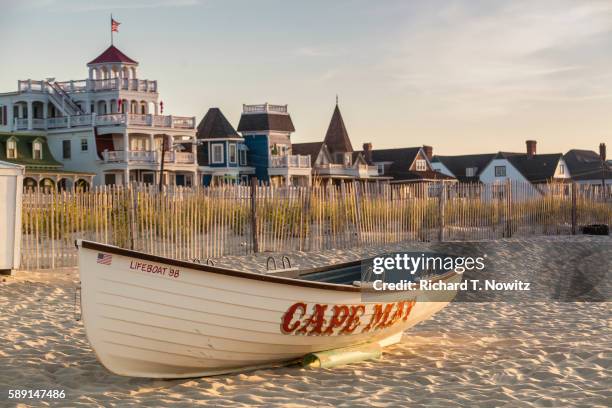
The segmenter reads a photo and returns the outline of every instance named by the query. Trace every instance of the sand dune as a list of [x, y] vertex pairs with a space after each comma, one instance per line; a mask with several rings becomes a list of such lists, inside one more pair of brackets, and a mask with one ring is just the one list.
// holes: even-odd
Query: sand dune
[[[6, 400], [8, 389], [64, 389], [68, 399], [57, 403], [62, 406], [180, 406], [207, 405], [219, 407], [248, 406], [311, 407], [315, 406], [380, 407], [413, 406], [477, 406], [481, 407], [516, 406], [608, 406], [611, 397], [612, 337], [610, 322], [612, 302], [588, 303], [534, 302], [510, 303], [453, 303], [432, 319], [412, 329], [399, 345], [389, 348], [382, 359], [330, 369], [311, 370], [295, 366], [208, 378], [168, 381], [124, 378], [108, 373], [97, 361], [86, 339], [82, 324], [73, 318], [74, 287], [78, 277], [73, 269], [53, 272], [21, 273], [0, 283], [0, 405], [14, 406], [17, 402]], [[297, 257], [301, 263], [311, 262], [316, 264], [332, 257], [339, 260], [355, 256], [350, 252], [337, 251], [316, 256], [302, 255]], [[44, 403], [35, 400], [19, 400], [22, 405], [40, 406]], [[241, 258], [223, 260], [229, 264], [246, 261]]]

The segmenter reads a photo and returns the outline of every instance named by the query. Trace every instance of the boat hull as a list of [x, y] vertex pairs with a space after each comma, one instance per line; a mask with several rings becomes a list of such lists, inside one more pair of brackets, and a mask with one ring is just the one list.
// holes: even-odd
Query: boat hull
[[[83, 242], [79, 247], [79, 265], [81, 281], [82, 313], [87, 336], [100, 362], [110, 371], [118, 375], [154, 378], [182, 378], [206, 376], [272, 366], [294, 361], [309, 353], [351, 346], [363, 343], [377, 343], [383, 347], [400, 341], [403, 331], [436, 313], [452, 299], [453, 293], [446, 299], [429, 302], [410, 292], [399, 301], [363, 302], [359, 288], [225, 270], [151, 256], [94, 243]], [[461, 280], [456, 274], [450, 274], [443, 279]]]

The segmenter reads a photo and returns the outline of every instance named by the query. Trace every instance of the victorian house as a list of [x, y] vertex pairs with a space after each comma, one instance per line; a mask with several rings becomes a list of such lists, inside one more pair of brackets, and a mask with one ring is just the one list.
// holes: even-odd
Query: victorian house
[[371, 144], [364, 144], [364, 155], [368, 163], [376, 166], [378, 175], [382, 177], [388, 178], [390, 183], [397, 184], [428, 182], [457, 182], [456, 178], [451, 175], [444, 174], [438, 171], [434, 170], [431, 163], [433, 150], [431, 146], [400, 148], [384, 149], [372, 150]]
[[197, 137], [200, 143], [198, 147], [198, 167], [202, 185], [208, 186], [229, 183], [248, 183], [250, 175], [254, 174], [255, 169], [248, 166], [248, 150], [244, 138], [239, 135], [223, 114], [219, 108], [210, 108], [198, 126]]
[[313, 167], [312, 172], [315, 183], [327, 184], [355, 180], [378, 180], [377, 168], [367, 163], [363, 153], [354, 150], [338, 105], [336, 105], [323, 142], [300, 143], [293, 144], [293, 153], [302, 155], [309, 156]]
[[255, 105], [244, 105], [237, 130], [242, 136], [247, 147], [247, 163], [254, 168], [254, 175], [259, 181], [276, 185], [311, 185], [311, 157], [307, 155], [295, 154], [292, 149], [291, 135], [295, 130], [291, 117], [288, 112], [287, 105], [274, 105], [266, 103]]
[[63, 169], [63, 165], [54, 158], [50, 150], [45, 136], [35, 134], [13, 133], [0, 133], [0, 160], [26, 167], [23, 182], [25, 187], [30, 188], [41, 187], [47, 189], [58, 189], [63, 190], [75, 188], [88, 189], [91, 185], [94, 177], [94, 173], [67, 171]]
[[600, 186], [605, 185], [609, 193], [612, 189], [612, 163], [606, 160], [606, 145], [600, 142], [599, 149], [599, 154], [591, 150], [573, 149], [567, 152], [563, 158], [570, 172], [572, 180], [579, 184], [594, 186]]
[[94, 184], [120, 184], [132, 181], [148, 183], [158, 183], [162, 158], [161, 149], [165, 147], [164, 162], [164, 183], [190, 186], [195, 180], [197, 169], [195, 154], [195, 118], [163, 114], [163, 103], [160, 99], [157, 81], [139, 78], [139, 63], [112, 45], [88, 63], [88, 78], [58, 82], [53, 78], [19, 80], [16, 92], [0, 93], [0, 131], [10, 132], [16, 135], [35, 132], [46, 138], [50, 152], [63, 166], [66, 171], [95, 173]]

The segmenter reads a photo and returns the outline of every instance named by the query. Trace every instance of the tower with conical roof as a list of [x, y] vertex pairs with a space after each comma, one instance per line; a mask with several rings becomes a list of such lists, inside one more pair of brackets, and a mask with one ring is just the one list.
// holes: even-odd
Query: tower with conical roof
[[332, 156], [334, 163], [338, 164], [351, 165], [353, 148], [337, 101], [325, 137], [324, 142]]

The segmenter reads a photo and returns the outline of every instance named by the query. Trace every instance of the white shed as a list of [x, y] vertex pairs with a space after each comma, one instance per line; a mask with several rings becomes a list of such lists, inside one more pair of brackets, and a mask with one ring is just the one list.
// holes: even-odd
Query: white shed
[[20, 268], [21, 227], [22, 191], [25, 168], [26, 167], [6, 162], [0, 161], [0, 273], [5, 273]]

